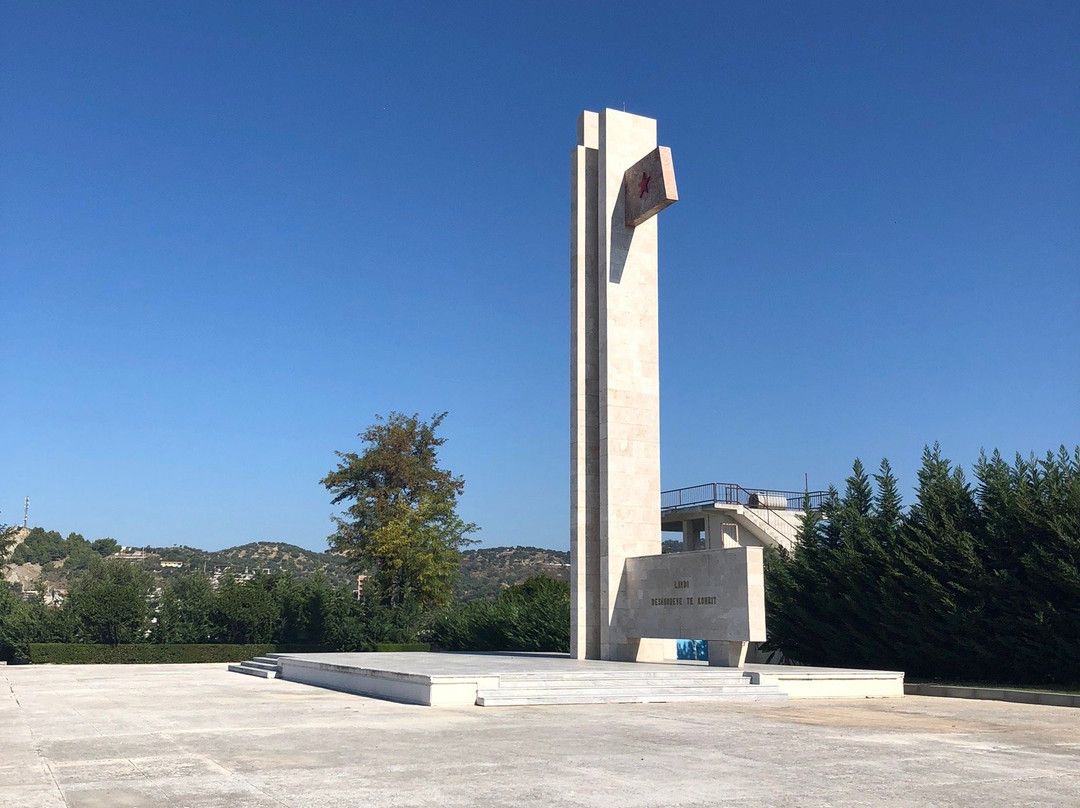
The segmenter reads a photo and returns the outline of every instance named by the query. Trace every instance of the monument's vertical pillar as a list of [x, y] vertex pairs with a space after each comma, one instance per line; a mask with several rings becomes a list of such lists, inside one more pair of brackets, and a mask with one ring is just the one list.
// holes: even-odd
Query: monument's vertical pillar
[[598, 244], [598, 113], [585, 111], [578, 120], [578, 142], [571, 159], [571, 456], [571, 653], [576, 658], [600, 659], [600, 629], [601, 615], [599, 586], [601, 549], [600, 520]]
[[660, 500], [657, 221], [654, 217], [633, 228], [626, 226], [623, 185], [626, 170], [657, 147], [656, 120], [608, 109], [599, 115], [598, 218], [600, 359], [600, 515], [602, 543], [600, 593], [606, 619], [601, 621], [601, 659], [656, 659], [662, 644], [653, 640], [650, 647], [640, 647], [627, 634], [617, 606], [626, 558], [661, 553]]
[[[630, 227], [626, 221], [624, 182], [626, 171], [656, 148], [656, 120], [608, 109], [598, 114], [585, 111], [579, 123], [579, 141], [572, 160], [572, 450], [572, 647], [574, 656], [605, 659], [656, 659], [663, 644], [658, 641], [641, 642], [628, 635], [620, 601], [625, 558], [661, 553], [660, 505], [657, 235], [655, 216]], [[650, 187], [644, 178], [641, 195]]]

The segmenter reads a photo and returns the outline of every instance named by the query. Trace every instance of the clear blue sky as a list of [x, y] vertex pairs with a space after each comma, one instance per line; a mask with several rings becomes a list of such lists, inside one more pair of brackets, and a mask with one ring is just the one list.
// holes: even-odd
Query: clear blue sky
[[1038, 453], [1080, 440], [1080, 4], [1075, 2], [769, 3], [10, 3], [0, 9], [0, 521], [21, 522], [23, 496], [31, 496], [31, 524], [130, 544], [222, 546], [269, 539], [323, 549], [334, 509], [319, 481], [377, 413], [449, 411], [442, 463], [468, 479], [461, 509], [485, 543], [568, 547], [569, 158], [579, 111], [612, 107], [658, 118], [661, 143], [672, 146], [681, 200], [661, 216], [662, 481], [666, 489], [715, 480], [781, 488], [840, 486], [856, 455], [872, 466], [888, 456], [909, 491], [924, 443], [939, 440], [947, 456], [970, 467], [981, 448]]

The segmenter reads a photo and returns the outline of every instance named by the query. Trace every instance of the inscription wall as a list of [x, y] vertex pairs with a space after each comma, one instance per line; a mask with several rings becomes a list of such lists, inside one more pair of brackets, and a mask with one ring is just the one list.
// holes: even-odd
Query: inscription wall
[[625, 568], [625, 578], [616, 609], [616, 617], [632, 637], [760, 642], [765, 640], [764, 589], [762, 549], [757, 546], [677, 553], [627, 558]]

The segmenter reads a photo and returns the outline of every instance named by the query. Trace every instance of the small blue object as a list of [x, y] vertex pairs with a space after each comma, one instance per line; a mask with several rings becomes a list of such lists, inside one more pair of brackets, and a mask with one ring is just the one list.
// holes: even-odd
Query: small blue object
[[695, 660], [708, 661], [708, 642], [705, 640], [695, 640], [681, 639], [676, 642], [677, 648], [677, 658], [680, 660]]

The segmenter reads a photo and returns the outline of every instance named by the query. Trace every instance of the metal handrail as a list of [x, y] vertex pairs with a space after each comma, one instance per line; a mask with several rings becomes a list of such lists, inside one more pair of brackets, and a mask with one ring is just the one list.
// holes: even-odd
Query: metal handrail
[[[809, 496], [811, 509], [819, 510], [828, 497], [828, 491], [800, 492], [757, 488], [747, 489], [740, 485], [732, 483], [709, 483], [661, 492], [661, 512], [678, 508], [712, 504], [736, 504], [752, 507], [751, 498], [783, 498], [786, 503], [786, 510], [801, 511], [804, 505], [805, 498]], [[766, 508], [755, 508], [755, 510], [769, 510]]]
[[[794, 534], [799, 527], [780, 513], [801, 512], [808, 497], [811, 509], [820, 510], [828, 495], [827, 491], [802, 492], [765, 489], [747, 489], [735, 483], [710, 483], [701, 485], [661, 492], [661, 514], [680, 508], [718, 504], [742, 505], [757, 518], [776, 530], [775, 522], [783, 522]], [[776, 502], [782, 500], [787, 504], [783, 511], [777, 508], [756, 506], [755, 502]]]

